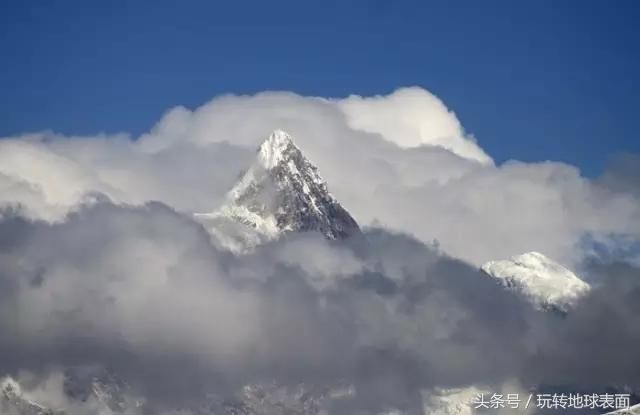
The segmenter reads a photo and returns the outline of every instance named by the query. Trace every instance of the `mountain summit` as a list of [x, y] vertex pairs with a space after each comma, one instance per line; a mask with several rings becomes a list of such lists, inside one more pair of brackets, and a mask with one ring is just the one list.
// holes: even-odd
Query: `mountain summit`
[[566, 312], [582, 297], [590, 291], [590, 285], [579, 278], [571, 271], [540, 253], [536, 252], [529, 252], [506, 260], [490, 261], [483, 265], [482, 269], [485, 273], [499, 281], [506, 287], [520, 293], [539, 309], [555, 309]]
[[321, 233], [328, 239], [343, 239], [359, 232], [359, 226], [353, 218], [328, 191], [327, 185], [318, 173], [317, 169], [302, 153], [289, 134], [281, 130], [275, 130], [259, 147], [255, 161], [227, 195], [225, 203], [218, 212], [198, 216], [202, 219], [220, 217], [230, 218], [253, 229], [262, 236], [272, 239], [286, 232], [316, 231]]

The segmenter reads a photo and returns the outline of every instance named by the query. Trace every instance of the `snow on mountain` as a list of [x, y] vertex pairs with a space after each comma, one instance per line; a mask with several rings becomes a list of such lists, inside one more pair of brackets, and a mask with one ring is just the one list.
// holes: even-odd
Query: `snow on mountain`
[[507, 260], [489, 261], [481, 267], [484, 272], [497, 280], [506, 287], [520, 293], [538, 308], [542, 309], [553, 308], [566, 312], [580, 298], [589, 292], [590, 286], [566, 268], [538, 252], [529, 252]]
[[615, 411], [606, 413], [605, 415], [640, 415], [640, 404], [638, 404], [625, 409], [620, 409]]
[[69, 368], [65, 371], [64, 384], [64, 392], [71, 399], [85, 402], [92, 399], [101, 409], [101, 414], [118, 414], [127, 412], [128, 409], [137, 408], [144, 405], [145, 399], [134, 393], [131, 387], [116, 374], [104, 368], [91, 367], [75, 367]]
[[64, 412], [53, 410], [35, 401], [29, 394], [25, 392], [17, 381], [10, 377], [5, 377], [0, 380], [0, 413], [16, 413], [20, 415], [55, 415], [64, 414]]
[[473, 415], [475, 412], [473, 403], [478, 394], [489, 393], [486, 391], [473, 386], [463, 388], [445, 389], [438, 389], [430, 393], [424, 397], [424, 413], [431, 415]]
[[133, 393], [129, 386], [116, 376], [107, 371], [93, 368], [75, 368], [67, 370], [60, 378], [39, 379], [30, 387], [21, 385], [19, 381], [9, 376], [0, 379], [0, 414], [33, 415], [60, 415], [93, 414], [108, 415], [133, 414], [134, 410], [144, 405], [144, 399]]
[[[275, 130], [259, 147], [255, 161], [227, 195], [225, 204], [217, 211], [204, 214], [196, 214], [196, 218], [205, 224], [211, 231], [213, 235], [232, 248], [240, 248], [244, 245], [255, 245], [265, 240], [276, 239], [285, 232], [308, 231], [318, 231], [329, 239], [340, 239], [348, 237], [359, 232], [358, 224], [352, 217], [329, 192], [326, 184], [319, 174], [316, 167], [304, 156], [289, 134], [281, 130]], [[229, 219], [244, 226], [240, 229], [229, 223]]]
[[[353, 397], [354, 389], [347, 385], [336, 385], [332, 387], [311, 387], [301, 384], [291, 387], [287, 387], [272, 383], [246, 385], [234, 394], [227, 396], [218, 395], [213, 391], [189, 402], [185, 406], [176, 408], [158, 407], [133, 392], [128, 386], [115, 376], [105, 371], [67, 371], [64, 378], [64, 387], [56, 397], [64, 403], [57, 409], [51, 409], [52, 405], [44, 404], [17, 381], [10, 377], [0, 378], [0, 415], [131, 415], [144, 413], [174, 415], [273, 415], [277, 414], [300, 415], [321, 415], [324, 407], [334, 402]], [[34, 390], [43, 386], [39, 384]]]

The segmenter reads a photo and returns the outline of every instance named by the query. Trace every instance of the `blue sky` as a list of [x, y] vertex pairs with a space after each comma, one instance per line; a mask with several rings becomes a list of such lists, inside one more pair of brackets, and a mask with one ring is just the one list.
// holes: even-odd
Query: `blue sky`
[[620, 152], [640, 152], [636, 123], [639, 112], [640, 36], [634, 26], [640, 17], [640, 6], [632, 1], [443, 1], [439, 2], [371, 1], [312, 2], [290, 1], [74, 1], [3, 1], [0, 8], [0, 136], [45, 129], [67, 134], [129, 131], [135, 135], [148, 130], [167, 108], [180, 104], [193, 108], [222, 93], [252, 93], [264, 90], [289, 90], [308, 95], [332, 96], [385, 94], [401, 86], [419, 85], [438, 95], [458, 116], [465, 127], [498, 162], [512, 158], [529, 161], [552, 159], [576, 164], [589, 177], [600, 173], [610, 155]]

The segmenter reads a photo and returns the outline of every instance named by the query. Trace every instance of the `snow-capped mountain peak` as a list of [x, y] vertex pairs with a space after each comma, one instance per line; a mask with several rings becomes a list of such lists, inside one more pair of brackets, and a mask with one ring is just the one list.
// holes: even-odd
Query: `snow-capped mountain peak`
[[566, 311], [580, 298], [590, 290], [590, 285], [577, 277], [573, 272], [542, 254], [538, 252], [529, 252], [507, 260], [489, 261], [481, 267], [484, 272], [501, 282], [505, 286], [521, 293], [537, 307], [543, 309], [551, 307]]
[[289, 134], [282, 130], [276, 128], [270, 135], [261, 145], [258, 151], [258, 160], [261, 161], [265, 168], [270, 169], [278, 165], [285, 157], [288, 151], [292, 151], [297, 148], [294, 143], [292, 138]]
[[327, 184], [318, 173], [318, 169], [306, 158], [288, 133], [279, 129], [272, 132], [259, 148], [254, 162], [227, 195], [224, 205], [218, 210], [212, 213], [195, 215], [199, 219], [205, 222], [215, 235], [220, 236], [220, 229], [226, 226], [220, 222], [229, 219], [246, 226], [252, 234], [234, 231], [241, 238], [250, 239], [252, 245], [264, 239], [274, 239], [286, 232], [307, 231], [319, 232], [329, 239], [341, 239], [359, 232], [357, 223], [328, 190]]

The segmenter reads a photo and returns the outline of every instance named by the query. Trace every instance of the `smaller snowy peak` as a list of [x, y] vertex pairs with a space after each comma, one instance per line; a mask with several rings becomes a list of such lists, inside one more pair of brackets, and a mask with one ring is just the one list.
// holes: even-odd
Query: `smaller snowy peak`
[[640, 415], [640, 404], [638, 404], [627, 408], [621, 409], [611, 412], [609, 412], [603, 415]]
[[536, 252], [529, 252], [506, 260], [490, 261], [483, 265], [482, 269], [485, 273], [501, 282], [506, 287], [521, 293], [538, 308], [542, 309], [555, 308], [566, 312], [582, 297], [589, 292], [590, 286], [571, 271], [540, 253]]
[[16, 413], [20, 415], [64, 415], [64, 411], [55, 411], [44, 406], [36, 402], [25, 393], [19, 383], [9, 376], [0, 379], [0, 410], [5, 409], [10, 411], [10, 413]]

